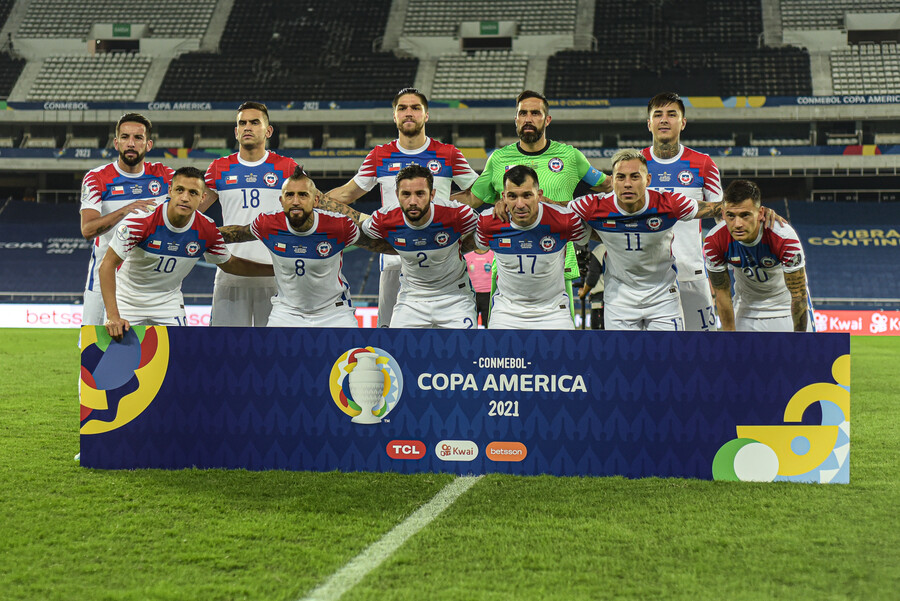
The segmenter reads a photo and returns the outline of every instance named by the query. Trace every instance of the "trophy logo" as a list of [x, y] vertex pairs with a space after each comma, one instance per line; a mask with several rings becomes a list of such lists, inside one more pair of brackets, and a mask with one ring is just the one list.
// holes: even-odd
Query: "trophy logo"
[[397, 362], [389, 353], [376, 347], [352, 348], [341, 355], [332, 368], [329, 381], [330, 392], [335, 403], [342, 412], [351, 417], [352, 422], [360, 424], [378, 424], [395, 407], [399, 400], [403, 389], [402, 374]]

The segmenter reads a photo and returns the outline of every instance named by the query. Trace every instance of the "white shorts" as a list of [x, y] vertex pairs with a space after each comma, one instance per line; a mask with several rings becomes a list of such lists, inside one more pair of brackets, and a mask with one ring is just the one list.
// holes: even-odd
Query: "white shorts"
[[735, 327], [736, 331], [762, 332], [793, 332], [793, 318], [789, 316], [762, 318], [739, 316], [735, 315]]
[[393, 313], [400, 289], [400, 276], [401, 272], [398, 264], [396, 268], [383, 269], [380, 274], [379, 284], [378, 311], [377, 323], [378, 327], [391, 327]]
[[186, 326], [187, 322], [185, 313], [182, 308], [180, 312], [170, 316], [148, 316], [121, 314], [121, 317], [129, 322], [130, 326]]
[[604, 308], [604, 325], [606, 330], [645, 331], [684, 331], [684, 321], [678, 296], [675, 296], [652, 307], [638, 308], [618, 306], [607, 303]]
[[[533, 317], [523, 317], [521, 307], [513, 303], [499, 292], [491, 297], [491, 308], [488, 329], [554, 330], [574, 330], [575, 328], [570, 309], [568, 295], [563, 295], [552, 305], [547, 306], [541, 314]], [[533, 314], [532, 310], [528, 311]]]
[[474, 295], [469, 288], [461, 290], [459, 294], [447, 294], [424, 298], [416, 295], [408, 295], [405, 290], [401, 290], [396, 303], [391, 321], [391, 328], [429, 328], [452, 329], [472, 329], [477, 327], [477, 319]]
[[85, 290], [83, 295], [82, 316], [82, 325], [89, 325], [100, 326], [104, 325], [105, 319], [105, 307], [99, 287], [95, 290]]
[[[271, 298], [277, 294], [277, 290], [274, 286], [270, 287], [246, 287], [223, 285], [217, 283], [214, 288], [211, 315], [211, 326], [265, 326], [272, 309]], [[266, 279], [264, 278], [246, 278], [250, 279]]]
[[714, 304], [709, 286], [708, 279], [704, 277], [703, 279], [687, 281], [678, 281], [681, 302], [684, 320], [684, 330], [689, 331], [715, 331], [716, 318]]
[[345, 302], [338, 306], [314, 313], [300, 313], [297, 309], [287, 306], [276, 301], [273, 305], [272, 311], [268, 319], [267, 327], [320, 327], [359, 328], [359, 323], [355, 315], [355, 310]]

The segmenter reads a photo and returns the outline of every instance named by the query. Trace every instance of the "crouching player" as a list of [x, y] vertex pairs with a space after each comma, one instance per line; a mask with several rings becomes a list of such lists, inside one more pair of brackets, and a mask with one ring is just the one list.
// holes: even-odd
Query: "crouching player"
[[205, 195], [206, 188], [202, 172], [192, 167], [184, 167], [175, 172], [169, 187], [169, 199], [148, 216], [126, 218], [117, 228], [99, 268], [101, 290], [107, 314], [106, 329], [114, 339], [120, 340], [131, 325], [187, 325], [181, 288], [182, 282], [202, 255], [209, 262], [234, 275], [253, 276], [273, 276], [272, 267], [232, 256], [227, 249], [223, 238], [212, 220], [197, 211]]
[[397, 254], [386, 242], [372, 240], [360, 232], [356, 223], [350, 217], [315, 208], [321, 196], [312, 179], [299, 166], [283, 184], [280, 199], [284, 211], [260, 214], [250, 225], [221, 227], [220, 231], [228, 243], [251, 241], [257, 239], [263, 242], [273, 258], [277, 294], [272, 300], [272, 310], [267, 323], [268, 327], [337, 327], [354, 328], [358, 326], [348, 284], [342, 273], [343, 250], [351, 245], [389, 254]]
[[[729, 185], [724, 194], [722, 208], [724, 220], [709, 232], [705, 239], [704, 250], [706, 265], [715, 294], [715, 301], [723, 331], [813, 331], [814, 325], [808, 291], [803, 251], [796, 231], [790, 225], [774, 223], [770, 227], [763, 224], [760, 188], [749, 180], [736, 180]], [[729, 265], [734, 276], [734, 300], [731, 294], [731, 283], [728, 271]]]

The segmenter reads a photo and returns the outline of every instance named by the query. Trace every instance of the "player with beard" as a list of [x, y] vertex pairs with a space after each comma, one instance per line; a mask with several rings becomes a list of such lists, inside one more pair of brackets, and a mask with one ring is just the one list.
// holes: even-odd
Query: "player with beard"
[[[240, 145], [239, 152], [216, 160], [207, 169], [205, 180], [209, 193], [200, 210], [204, 211], [217, 200], [221, 203], [224, 225], [248, 225], [260, 214], [279, 210], [279, 192], [284, 182], [297, 166], [293, 158], [281, 156], [266, 149], [266, 143], [273, 133], [266, 105], [256, 102], [244, 102], [238, 109], [234, 134]], [[215, 326], [264, 326], [272, 307], [271, 299], [276, 293], [274, 278], [250, 278], [232, 275], [219, 270], [216, 275], [212, 304], [211, 324]], [[228, 248], [237, 256], [264, 263], [271, 262], [267, 249], [257, 241]]]
[[[504, 174], [514, 165], [524, 165], [530, 167], [536, 172], [539, 179], [539, 186], [543, 191], [543, 201], [565, 206], [572, 200], [578, 183], [582, 180], [595, 191], [605, 193], [612, 190], [611, 181], [603, 172], [592, 167], [582, 152], [570, 145], [548, 139], [545, 132], [552, 120], [546, 98], [538, 92], [527, 90], [517, 96], [515, 124], [519, 142], [495, 150], [488, 159], [484, 169], [470, 191], [453, 195], [454, 199], [476, 208], [485, 203], [496, 204], [494, 215], [499, 219], [508, 221], [508, 208], [503, 200]], [[567, 245], [565, 274], [568, 297], [573, 298], [571, 282], [580, 277], [574, 248], [571, 243]]]
[[325, 327], [358, 327], [347, 281], [341, 271], [343, 250], [348, 246], [353, 245], [375, 251], [393, 253], [392, 249], [384, 242], [372, 240], [359, 232], [358, 225], [349, 217], [315, 208], [320, 196], [313, 180], [298, 166], [283, 185], [280, 198], [283, 211], [261, 214], [249, 225], [223, 226], [220, 230], [226, 242], [231, 243], [259, 240], [271, 255], [278, 294], [272, 299], [272, 310], [267, 322], [268, 326]]
[[395, 177], [399, 206], [392, 208], [383, 207], [361, 223], [361, 230], [372, 238], [388, 242], [398, 252], [401, 262], [400, 289], [391, 322], [390, 328], [438, 328], [471, 329], [477, 326], [474, 294], [462, 254], [475, 246], [472, 236], [478, 219], [472, 208], [455, 201], [436, 199], [431, 170], [414, 163], [402, 169]]
[[103, 325], [105, 308], [100, 290], [99, 269], [100, 263], [106, 253], [116, 225], [129, 214], [139, 212], [152, 212], [157, 205], [164, 200], [174, 171], [160, 163], [145, 162], [145, 155], [152, 147], [152, 125], [149, 119], [138, 113], [126, 113], [117, 121], [115, 132], [114, 147], [119, 154], [116, 161], [90, 171], [83, 177], [80, 210], [81, 232], [85, 239], [93, 241], [84, 294], [82, 325]]
[[[392, 102], [394, 122], [398, 130], [398, 138], [390, 143], [378, 146], [367, 155], [356, 176], [345, 184], [328, 192], [321, 203], [324, 208], [352, 216], [354, 211], [345, 205], [351, 204], [376, 185], [380, 185], [383, 208], [399, 207], [395, 178], [399, 171], [409, 165], [416, 164], [427, 168], [433, 176], [435, 197], [438, 201], [450, 199], [451, 184], [455, 183], [461, 190], [467, 190], [477, 178], [460, 151], [453, 145], [442, 143], [426, 136], [425, 125], [428, 120], [428, 101], [424, 94], [413, 88], [405, 88], [397, 93]], [[378, 327], [389, 327], [400, 286], [401, 263], [398, 257], [382, 256], [378, 306]]]

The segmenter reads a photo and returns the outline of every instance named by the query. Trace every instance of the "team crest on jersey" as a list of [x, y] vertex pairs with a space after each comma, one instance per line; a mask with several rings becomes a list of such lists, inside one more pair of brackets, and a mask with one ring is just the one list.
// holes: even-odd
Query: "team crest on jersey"
[[332, 244], [326, 241], [323, 241], [318, 244], [316, 248], [318, 254], [323, 257], [327, 257], [330, 253], [332, 249]]
[[677, 177], [680, 183], [684, 186], [690, 185], [694, 178], [693, 174], [688, 170], [684, 170], [679, 172]]
[[448, 244], [450, 240], [450, 237], [448, 233], [444, 231], [441, 231], [436, 234], [434, 239], [437, 244], [441, 246], [444, 246]]
[[440, 162], [436, 160], [432, 160], [427, 163], [427, 167], [433, 175], [437, 175], [441, 170], [442, 166]]
[[648, 228], [654, 231], [658, 230], [662, 224], [662, 218], [655, 216], [647, 219], [647, 224]]
[[767, 257], [761, 258], [760, 262], [763, 267], [770, 268], [774, 267], [778, 262], [772, 257]]
[[562, 171], [564, 167], [564, 161], [558, 157], [554, 157], [549, 160], [548, 165], [548, 169], [554, 173], [558, 173]]
[[200, 246], [199, 242], [195, 241], [191, 241], [185, 246], [185, 250], [189, 256], [193, 256], [197, 254], [200, 250]]
[[275, 173], [269, 172], [264, 175], [264, 181], [269, 187], [273, 187], [278, 183], [278, 179]]
[[148, 188], [150, 193], [155, 196], [159, 194], [161, 187], [159, 181], [154, 180], [149, 183]]
[[556, 245], [556, 242], [554, 238], [550, 236], [546, 236], [540, 239], [540, 244], [541, 248], [546, 252], [553, 250]]

